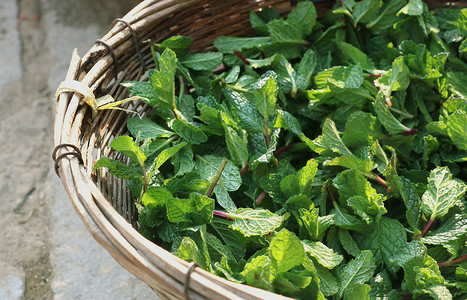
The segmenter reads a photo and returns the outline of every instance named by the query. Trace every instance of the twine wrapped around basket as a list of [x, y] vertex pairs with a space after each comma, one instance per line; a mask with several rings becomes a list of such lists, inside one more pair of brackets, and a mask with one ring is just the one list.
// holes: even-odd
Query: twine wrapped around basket
[[[135, 205], [126, 188], [124, 181], [106, 172], [92, 173], [93, 163], [102, 156], [123, 159], [110, 150], [109, 145], [112, 139], [126, 133], [126, 121], [131, 115], [121, 111], [102, 111], [91, 121], [92, 109], [81, 100], [91, 104], [97, 96], [109, 94], [116, 99], [124, 99], [128, 91], [118, 84], [127, 80], [144, 80], [147, 69], [155, 67], [147, 39], [158, 42], [174, 35], [190, 36], [193, 40], [192, 49], [196, 52], [210, 50], [214, 39], [219, 35], [242, 36], [250, 34], [249, 12], [269, 5], [285, 15], [293, 8], [296, 1], [275, 0], [147, 0], [142, 2], [121, 19], [117, 19], [108, 33], [101, 39], [81, 58], [74, 51], [66, 78], [58, 90], [54, 136], [55, 150], [53, 154], [56, 172], [60, 177], [78, 214], [94, 238], [125, 268], [153, 288], [161, 298], [172, 299], [226, 299], [287, 299], [285, 297], [252, 287], [231, 282], [193, 266], [146, 239], [136, 229], [137, 213]], [[143, 115], [147, 113], [143, 102], [131, 104], [128, 108]], [[318, 15], [323, 15], [335, 2], [317, 4]], [[446, 1], [427, 1], [431, 7], [446, 6]]]

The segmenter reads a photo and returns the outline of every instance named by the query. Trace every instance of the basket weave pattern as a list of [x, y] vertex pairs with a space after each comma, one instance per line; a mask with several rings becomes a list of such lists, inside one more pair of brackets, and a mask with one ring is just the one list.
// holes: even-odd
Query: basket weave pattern
[[[83, 100], [83, 92], [64, 92], [58, 94], [54, 130], [54, 145], [73, 144], [81, 151], [66, 146], [57, 148], [57, 165], [61, 179], [78, 214], [94, 238], [125, 268], [153, 288], [162, 299], [184, 299], [188, 291], [190, 299], [286, 299], [281, 296], [255, 288], [230, 282], [198, 268], [191, 272], [189, 290], [184, 289], [189, 264], [144, 238], [136, 229], [137, 214], [133, 199], [129, 195], [124, 181], [103, 170], [92, 172], [94, 162], [104, 155], [115, 159], [123, 159], [110, 150], [109, 144], [115, 137], [126, 134], [126, 121], [132, 114], [114, 110], [100, 112], [91, 122], [91, 109]], [[127, 90], [118, 84], [127, 80], [143, 80], [147, 77], [145, 70], [154, 67], [153, 59], [147, 39], [157, 43], [171, 36], [178, 35], [190, 36], [194, 41], [192, 47], [194, 52], [211, 50], [213, 39], [220, 35], [239, 36], [249, 35], [251, 31], [249, 24], [249, 10], [272, 6], [285, 16], [293, 7], [293, 1], [277, 0], [145, 0], [120, 20], [116, 22], [106, 35], [81, 58], [74, 51], [65, 81], [78, 81], [85, 87], [90, 89], [96, 97], [110, 93], [116, 100], [127, 96]], [[143, 102], [131, 104], [128, 108], [144, 115], [148, 113]], [[317, 7], [318, 15], [322, 15], [334, 2]], [[430, 4], [442, 2], [432, 0]]]

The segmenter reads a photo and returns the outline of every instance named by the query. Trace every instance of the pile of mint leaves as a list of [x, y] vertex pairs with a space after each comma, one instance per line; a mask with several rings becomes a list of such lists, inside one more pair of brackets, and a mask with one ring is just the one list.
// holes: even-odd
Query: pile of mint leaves
[[149, 71], [149, 81], [135, 81], [122, 83], [135, 95], [144, 97], [153, 110], [149, 118], [131, 117], [126, 125], [132, 136], [116, 137], [109, 146], [130, 158], [130, 165], [103, 156], [95, 165], [95, 169], [106, 167], [113, 174], [127, 180], [128, 188], [135, 197], [139, 214], [139, 231], [146, 237], [187, 261], [195, 261], [200, 268], [231, 280], [300, 299], [464, 299], [467, 292], [467, 214], [465, 197], [467, 170], [467, 9], [443, 8], [432, 11], [420, 0], [343, 0], [319, 20], [313, 2], [300, 2], [285, 19], [270, 7], [249, 15], [256, 37], [218, 37], [213, 43], [218, 52], [190, 53], [191, 38], [179, 36], [172, 37], [152, 47], [156, 68]]

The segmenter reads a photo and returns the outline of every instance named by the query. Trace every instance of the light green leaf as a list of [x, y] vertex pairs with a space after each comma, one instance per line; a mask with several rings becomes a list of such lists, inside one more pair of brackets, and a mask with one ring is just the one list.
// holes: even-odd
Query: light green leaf
[[110, 143], [111, 148], [117, 151], [122, 153], [128, 157], [134, 162], [140, 163], [138, 164], [140, 165], [144, 165], [144, 161], [146, 160], [146, 156], [143, 153], [139, 148], [140, 147], [136, 146], [134, 141], [132, 137], [126, 136], [121, 136], [116, 138]]
[[348, 230], [342, 228], [338, 228], [338, 234], [339, 242], [341, 243], [342, 247], [346, 252], [354, 257], [356, 257], [360, 254], [361, 250], [360, 249], [355, 242], [353, 238], [350, 234]]
[[349, 63], [350, 64], [355, 65], [359, 64], [363, 70], [371, 71], [376, 68], [375, 67], [373, 61], [364, 53], [359, 49], [355, 47], [351, 44], [344, 42], [338, 42], [337, 45], [341, 51], [341, 52], [343, 56]]
[[335, 252], [322, 243], [318, 241], [314, 242], [306, 240], [302, 240], [302, 244], [306, 253], [310, 256], [316, 259], [319, 264], [328, 269], [332, 269], [341, 263], [343, 259], [343, 256]]
[[296, 67], [296, 85], [299, 90], [304, 91], [310, 86], [311, 82], [311, 77], [316, 67], [318, 58], [316, 54], [312, 49], [308, 49], [303, 55], [299, 63]]
[[203, 131], [195, 126], [183, 120], [177, 119], [173, 119], [170, 124], [169, 124], [174, 131], [181, 137], [188, 142], [194, 144], [199, 144], [203, 143], [207, 141], [207, 137]]
[[260, 114], [267, 120], [274, 111], [277, 98], [276, 93], [277, 95], [277, 84], [275, 80], [276, 74], [271, 72], [272, 73], [264, 73], [269, 75], [266, 77], [262, 76], [257, 83], [254, 85], [256, 89], [254, 91], [256, 102], [256, 106]]
[[256, 108], [253, 104], [251, 100], [247, 98], [242, 94], [238, 92], [228, 89], [224, 89], [224, 94], [232, 108], [232, 113], [237, 117], [241, 127], [249, 133], [262, 133], [264, 126], [260, 116]]
[[165, 149], [159, 154], [151, 165], [148, 169], [148, 177], [151, 178], [160, 167], [169, 159], [175, 154], [182, 148], [188, 144], [185, 142], [183, 142], [179, 144], [169, 148]]
[[319, 215], [319, 211], [316, 207], [314, 209], [312, 205], [312, 209], [299, 209], [299, 216], [301, 221], [303, 225], [303, 228], [300, 228], [300, 235], [305, 235], [309, 236], [312, 240], [319, 240], [320, 236]]
[[362, 69], [360, 65], [353, 66], [338, 66], [327, 69], [321, 72], [314, 77], [314, 79], [317, 89], [323, 89], [327, 88], [330, 84], [334, 85], [340, 88], [351, 89], [356, 89], [360, 87], [364, 81]]
[[324, 296], [328, 297], [333, 295], [337, 293], [338, 291], [338, 284], [337, 280], [331, 272], [326, 268], [318, 264], [314, 267], [316, 267], [318, 275], [319, 281], [319, 287]]
[[309, 195], [311, 191], [312, 185], [313, 182], [318, 168], [318, 164], [317, 162], [313, 160], [309, 160], [305, 166], [300, 170], [298, 171], [297, 176], [300, 193]]
[[438, 217], [444, 216], [455, 203], [459, 199], [463, 196], [467, 189], [467, 185], [459, 181], [453, 180], [451, 173], [447, 167], [438, 167], [431, 171], [428, 180], [427, 190], [422, 197], [422, 207], [423, 212], [430, 216], [432, 220]]
[[187, 67], [197, 71], [202, 70], [207, 71], [211, 71], [218, 67], [218, 66], [222, 64], [223, 55], [219, 52], [208, 52], [204, 53], [199, 53], [191, 54], [186, 57], [180, 62]]
[[407, 208], [406, 217], [408, 224], [414, 229], [418, 229], [420, 224], [421, 218], [421, 207], [420, 205], [421, 201], [419, 195], [418, 197], [417, 188], [415, 184], [409, 180], [403, 177], [397, 177], [396, 180], [397, 186], [406, 207]]
[[299, 2], [295, 8], [291, 10], [287, 18], [287, 21], [301, 27], [305, 36], [311, 33], [316, 21], [317, 16], [315, 7], [313, 3], [309, 2]]
[[335, 124], [332, 120], [328, 118], [325, 122], [323, 127], [321, 143], [325, 148], [344, 155], [351, 156], [353, 155], [351, 151], [347, 148], [341, 138], [339, 133], [336, 128]]
[[214, 205], [214, 200], [204, 195], [193, 193], [191, 193], [189, 199], [169, 198], [168, 197], [166, 205], [167, 209], [167, 216], [170, 222], [191, 222], [191, 225], [199, 225], [208, 223], [212, 220]]
[[268, 251], [270, 257], [272, 269], [272, 276], [275, 277], [282, 273], [289, 271], [292, 268], [301, 264], [305, 254], [303, 245], [300, 243], [300, 239], [293, 233], [284, 228], [275, 235], [270, 244]]
[[385, 95], [384, 97], [382, 90], [377, 94], [375, 106], [375, 109], [378, 119], [386, 129], [389, 133], [395, 135], [405, 131], [406, 132], [410, 131], [411, 129], [405, 126], [392, 115], [385, 100]]
[[214, 45], [220, 52], [225, 53], [233, 53], [234, 50], [240, 51], [248, 49], [257, 48], [262, 47], [260, 46], [272, 43], [270, 37], [235, 37], [219, 36], [214, 41]]
[[374, 224], [372, 232], [362, 238], [362, 245], [365, 249], [369, 249], [376, 253], [381, 253], [383, 260], [389, 269], [395, 263], [390, 260], [400, 249], [405, 247], [407, 243], [407, 234], [403, 225], [395, 219], [384, 217], [382, 217], [379, 221]]
[[158, 96], [159, 100], [169, 105], [170, 108], [175, 109], [175, 86], [174, 77], [176, 69], [177, 63], [177, 58], [175, 53], [167, 47], [162, 54], [159, 63], [159, 70], [154, 71], [150, 77], [150, 81], [154, 90]]
[[361, 111], [357, 111], [349, 115], [342, 138], [343, 141], [347, 147], [356, 147], [364, 145], [369, 145], [373, 144], [376, 140], [383, 136], [381, 126], [376, 117], [369, 113], [366, 113]]
[[380, 87], [381, 91], [385, 97], [389, 97], [392, 91], [406, 90], [410, 82], [409, 76], [410, 72], [408, 67], [404, 63], [404, 57], [399, 57], [392, 63], [392, 68], [381, 76], [377, 81]]
[[461, 9], [459, 15], [457, 24], [459, 29], [463, 34], [467, 36], [467, 9]]
[[185, 174], [189, 172], [194, 168], [195, 164], [193, 160], [193, 151], [191, 147], [188, 146], [181, 149], [171, 157], [171, 162], [174, 167], [174, 171], [176, 172], [175, 176], [180, 176]]
[[420, 241], [426, 244], [437, 245], [443, 244], [452, 241], [459, 240], [467, 235], [467, 216], [460, 214], [455, 214], [454, 216], [448, 219], [437, 229], [432, 233], [424, 237], [420, 238]]
[[170, 48], [172, 50], [179, 56], [187, 54], [193, 41], [191, 38], [184, 36], [173, 36], [163, 41], [158, 47], [160, 51], [164, 51], [166, 48]]
[[227, 216], [233, 220], [231, 227], [233, 229], [241, 232], [245, 236], [261, 236], [272, 232], [281, 225], [284, 219], [284, 216], [280, 216], [269, 211], [264, 209], [239, 208], [235, 213], [228, 213]]
[[369, 174], [373, 168], [373, 163], [370, 158], [365, 160], [355, 157], [357, 156], [350, 155], [352, 156], [341, 156], [336, 158], [331, 161], [327, 161], [322, 164], [325, 166], [339, 166], [351, 169], [355, 169], [363, 173], [364, 174]]
[[467, 111], [458, 110], [449, 116], [447, 122], [447, 129], [449, 136], [458, 149], [463, 150], [467, 150]]
[[359, 256], [352, 260], [343, 268], [338, 272], [339, 286], [339, 291], [338, 293], [339, 297], [343, 297], [344, 293], [359, 284], [363, 284], [369, 280], [373, 275], [375, 268], [376, 270], [375, 260], [371, 251], [367, 250], [363, 250]]
[[245, 166], [249, 158], [248, 150], [247, 145], [248, 147], [247, 133], [243, 130], [237, 131], [232, 127], [228, 125], [228, 120], [226, 120], [227, 116], [224, 112], [221, 115], [222, 124], [224, 129], [225, 137], [226, 144], [232, 161], [236, 164], [242, 167]]
[[177, 256], [187, 261], [193, 261], [197, 263], [200, 267], [208, 271], [209, 263], [204, 256], [202, 252], [198, 247], [194, 240], [189, 237], [184, 237], [177, 251]]
[[151, 139], [155, 139], [161, 137], [169, 137], [173, 135], [173, 132], [165, 129], [156, 123], [146, 118], [141, 119], [137, 117], [134, 117], [127, 120], [127, 127], [130, 132], [134, 137], [138, 137], [142, 140]]
[[[247, 59], [250, 64], [251, 68], [257, 69], [258, 68], [268, 67], [272, 65], [277, 64], [280, 60], [281, 57], [280, 54], [275, 54], [275, 55], [262, 59]], [[227, 78], [226, 81], [227, 83]]]
[[370, 293], [371, 288], [369, 285], [365, 284], [357, 284], [345, 290], [343, 297], [344, 300], [369, 300], [370, 298], [369, 291]]
[[125, 164], [119, 161], [107, 158], [108, 157], [101, 157], [95, 164], [93, 170], [95, 170], [102, 167], [106, 167], [108, 168], [110, 173], [118, 177], [123, 179], [138, 180], [143, 180], [143, 175], [139, 173]]
[[272, 291], [271, 274], [271, 262], [269, 256], [265, 255], [261, 255], [254, 258], [246, 264], [244, 269], [241, 273], [242, 277], [244, 278], [246, 283], [249, 285], [267, 290]]
[[409, 0], [409, 2], [396, 14], [398, 15], [403, 14], [411, 16], [418, 16], [422, 15], [423, 11], [423, 4], [422, 0]]

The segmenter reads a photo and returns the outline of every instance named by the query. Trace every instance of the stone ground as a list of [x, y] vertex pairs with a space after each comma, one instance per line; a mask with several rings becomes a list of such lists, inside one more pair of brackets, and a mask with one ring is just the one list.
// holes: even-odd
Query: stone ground
[[64, 79], [73, 48], [78, 48], [79, 55], [83, 55], [92, 45], [94, 41], [105, 34], [112, 20], [122, 16], [139, 1], [132, 0], [0, 0], [0, 229], [0, 299], [158, 299], [151, 289], [118, 265], [106, 251], [92, 239], [75, 212], [61, 183], [53, 171], [51, 157], [53, 142], [53, 126], [55, 107], [53, 96], [59, 83]]

